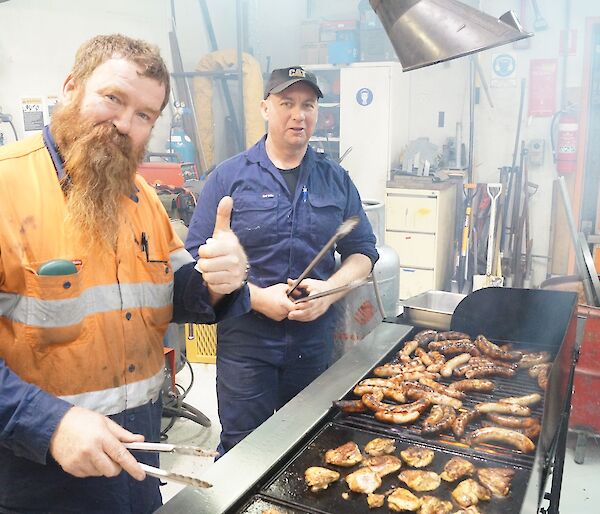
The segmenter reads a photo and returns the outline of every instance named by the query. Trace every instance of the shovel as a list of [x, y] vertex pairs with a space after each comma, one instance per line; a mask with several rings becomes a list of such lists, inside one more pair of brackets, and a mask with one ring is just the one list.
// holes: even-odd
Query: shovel
[[487, 257], [486, 262], [486, 275], [475, 275], [473, 278], [473, 290], [480, 289], [486, 287], [502, 287], [504, 281], [502, 276], [492, 275], [493, 267], [496, 267], [496, 273], [499, 268], [494, 262], [494, 245], [496, 222], [496, 208], [497, 200], [502, 191], [502, 183], [489, 183], [487, 186], [487, 192], [491, 200], [489, 228], [488, 235]]

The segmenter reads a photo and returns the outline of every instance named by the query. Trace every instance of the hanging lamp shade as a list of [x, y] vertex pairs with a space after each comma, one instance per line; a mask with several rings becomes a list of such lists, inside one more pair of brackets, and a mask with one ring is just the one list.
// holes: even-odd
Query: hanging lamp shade
[[372, 7], [380, 19], [387, 34], [390, 39], [404, 71], [408, 71], [460, 57], [532, 36], [532, 34], [524, 31], [514, 13], [510, 10], [498, 19], [455, 0], [369, 0]]

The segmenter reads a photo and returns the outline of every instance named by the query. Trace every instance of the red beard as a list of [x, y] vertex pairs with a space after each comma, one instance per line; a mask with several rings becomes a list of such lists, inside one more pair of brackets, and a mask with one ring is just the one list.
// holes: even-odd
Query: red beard
[[134, 149], [129, 136], [119, 133], [111, 122], [95, 124], [87, 119], [80, 111], [81, 99], [77, 98], [74, 102], [56, 109], [52, 117], [51, 131], [64, 162], [66, 175], [62, 184], [67, 200], [67, 221], [71, 222], [83, 241], [90, 245], [96, 242], [107, 245], [112, 248], [116, 247], [119, 226], [123, 216], [122, 200], [135, 192], [134, 180], [137, 168], [144, 154], [145, 148]]

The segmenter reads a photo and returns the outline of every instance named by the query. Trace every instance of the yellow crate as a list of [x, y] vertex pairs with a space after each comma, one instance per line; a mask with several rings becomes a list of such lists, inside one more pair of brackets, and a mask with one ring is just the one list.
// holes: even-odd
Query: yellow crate
[[216, 324], [185, 324], [185, 328], [186, 350], [187, 358], [190, 362], [215, 364], [216, 360]]

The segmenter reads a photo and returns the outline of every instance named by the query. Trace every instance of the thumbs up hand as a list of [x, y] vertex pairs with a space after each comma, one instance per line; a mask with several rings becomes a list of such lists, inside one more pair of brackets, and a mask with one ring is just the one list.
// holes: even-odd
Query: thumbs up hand
[[231, 229], [231, 214], [233, 206], [233, 201], [231, 197], [227, 196], [222, 198], [218, 205], [213, 236], [200, 246], [198, 251], [199, 259], [195, 268], [203, 275], [204, 280], [213, 296], [228, 294], [240, 288], [246, 278], [247, 258], [243, 249], [236, 235]]

